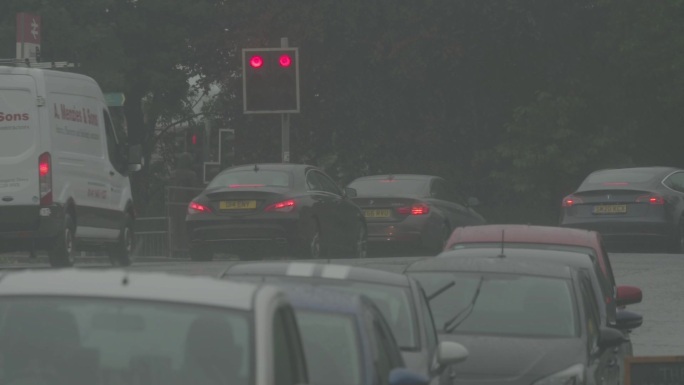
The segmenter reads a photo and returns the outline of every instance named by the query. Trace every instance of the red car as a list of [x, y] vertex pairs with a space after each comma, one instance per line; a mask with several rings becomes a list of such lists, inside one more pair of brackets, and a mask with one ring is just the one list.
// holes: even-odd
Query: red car
[[445, 251], [461, 248], [491, 246], [505, 242], [506, 247], [543, 248], [558, 250], [587, 251], [592, 257], [596, 258], [604, 274], [602, 285], [610, 285], [614, 294], [613, 298], [606, 298], [607, 303], [614, 300], [619, 307], [642, 302], [642, 292], [640, 288], [632, 286], [616, 286], [611, 264], [600, 234], [594, 231], [546, 226], [538, 226], [511, 224], [499, 224], [497, 225], [488, 225], [461, 227], [455, 229], [445, 245]]

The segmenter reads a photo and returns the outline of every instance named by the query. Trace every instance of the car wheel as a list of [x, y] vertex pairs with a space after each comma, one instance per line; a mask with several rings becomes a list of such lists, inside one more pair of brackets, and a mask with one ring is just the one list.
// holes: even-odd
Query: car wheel
[[213, 251], [205, 247], [197, 246], [191, 246], [189, 251], [190, 259], [193, 261], [209, 261], [213, 260], [214, 255]]
[[72, 216], [67, 212], [64, 219], [64, 226], [60, 234], [55, 237], [49, 250], [48, 251], [48, 256], [49, 262], [52, 267], [68, 267], [73, 266], [74, 262], [73, 258], [75, 238], [74, 236], [75, 228], [74, 222]]
[[367, 231], [365, 225], [361, 224], [358, 233], [356, 241], [354, 245], [354, 258], [367, 258]]
[[109, 249], [109, 255], [110, 263], [114, 266], [131, 266], [131, 255], [133, 251], [135, 240], [135, 236], [133, 228], [133, 218], [127, 214], [125, 218], [123, 227], [120, 231], [120, 235], [116, 244]]
[[684, 217], [680, 219], [679, 223], [677, 226], [676, 231], [672, 240], [670, 248], [670, 252], [678, 254], [684, 253]]

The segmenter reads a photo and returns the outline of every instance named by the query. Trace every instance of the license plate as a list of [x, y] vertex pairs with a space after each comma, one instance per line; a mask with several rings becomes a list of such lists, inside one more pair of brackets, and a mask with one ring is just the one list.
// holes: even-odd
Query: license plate
[[388, 209], [371, 209], [367, 210], [364, 210], [364, 216], [367, 218], [385, 218], [390, 217], [390, 210]]
[[594, 206], [593, 213], [596, 214], [623, 214], [627, 212], [627, 206], [625, 205], [596, 205], [598, 206]]
[[243, 201], [220, 201], [220, 210], [237, 210], [256, 209], [256, 201], [252, 200], [247, 200]]

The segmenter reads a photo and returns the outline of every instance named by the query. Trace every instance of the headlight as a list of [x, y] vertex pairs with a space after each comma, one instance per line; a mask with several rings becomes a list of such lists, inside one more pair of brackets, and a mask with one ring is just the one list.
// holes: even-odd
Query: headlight
[[534, 382], [532, 385], [585, 385], [585, 379], [584, 366], [581, 364], [576, 364], [562, 371], [556, 373], [552, 375], [541, 379]]

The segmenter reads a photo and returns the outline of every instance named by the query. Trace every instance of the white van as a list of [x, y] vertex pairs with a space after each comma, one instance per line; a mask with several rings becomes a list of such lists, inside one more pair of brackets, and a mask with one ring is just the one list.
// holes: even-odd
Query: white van
[[134, 210], [128, 173], [141, 169], [140, 146], [132, 146], [128, 152], [119, 132], [114, 127], [101, 89], [93, 79], [79, 74], [31, 68], [0, 67], [0, 252], [15, 251], [47, 250], [51, 266], [72, 266], [75, 250], [106, 249], [114, 265], [129, 265], [134, 236], [133, 232]]

